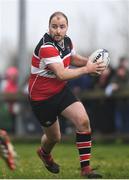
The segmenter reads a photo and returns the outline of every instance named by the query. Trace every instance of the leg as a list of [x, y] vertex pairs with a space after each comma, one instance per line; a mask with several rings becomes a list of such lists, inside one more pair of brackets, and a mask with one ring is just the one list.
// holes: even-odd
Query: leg
[[41, 147], [43, 147], [44, 151], [48, 154], [50, 154], [52, 150], [55, 145], [55, 144], [59, 142], [61, 138], [60, 129], [58, 119], [53, 125], [47, 128], [43, 128], [44, 130], [44, 134], [41, 139]]
[[43, 162], [45, 166], [50, 172], [55, 173], [59, 173], [59, 165], [56, 163], [54, 161], [51, 154], [50, 154], [55, 145], [55, 144], [59, 142], [61, 137], [60, 133], [60, 129], [58, 119], [54, 124], [49, 127], [45, 128], [44, 129], [44, 134], [41, 139], [41, 146], [38, 150], [37, 152], [39, 156]]
[[0, 156], [4, 159], [8, 166], [11, 170], [15, 170], [16, 168], [16, 159], [17, 155], [11, 142], [10, 143], [10, 139], [6, 131], [4, 130], [0, 130]]
[[39, 101], [30, 101], [32, 109], [38, 120], [43, 128], [44, 132], [44, 134], [41, 139], [41, 146], [37, 151], [37, 153], [47, 169], [51, 172], [54, 173], [59, 173], [59, 165], [55, 163], [53, 159], [51, 154], [50, 154], [54, 146], [57, 142], [59, 142], [61, 136], [60, 134], [60, 130], [59, 123], [57, 119], [58, 113], [57, 114], [58, 108], [58, 100], [56, 95], [56, 99], [54, 95], [54, 97], [47, 99], [49, 100]]
[[88, 115], [82, 103], [78, 101], [79, 102], [76, 102], [67, 107], [61, 114], [68, 119], [72, 121], [75, 126], [77, 131], [80, 132], [89, 132], [91, 131], [89, 119]]
[[102, 176], [93, 171], [90, 165], [91, 149], [91, 131], [89, 119], [86, 111], [82, 103], [80, 102], [75, 102], [66, 108], [62, 113], [63, 116], [72, 121], [76, 128], [76, 143], [79, 153], [80, 157], [81, 173], [83, 176], [87, 176], [89, 178], [101, 178]]

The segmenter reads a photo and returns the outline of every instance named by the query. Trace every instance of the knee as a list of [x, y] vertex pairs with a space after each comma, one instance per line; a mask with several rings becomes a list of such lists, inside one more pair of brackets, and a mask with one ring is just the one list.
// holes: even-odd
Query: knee
[[54, 138], [54, 142], [57, 143], [59, 143], [61, 139], [61, 135], [58, 135], [58, 136]]
[[83, 129], [81, 130], [88, 131], [89, 131], [90, 126], [89, 119], [84, 119], [86, 120], [82, 120], [80, 124], [80, 127]]
[[61, 138], [61, 136], [62, 135], [58, 134], [54, 136], [49, 138], [49, 141], [55, 144], [60, 142]]
[[78, 121], [78, 123], [77, 130], [83, 132], [89, 131], [87, 132], [91, 131], [89, 118], [87, 117], [81, 117]]

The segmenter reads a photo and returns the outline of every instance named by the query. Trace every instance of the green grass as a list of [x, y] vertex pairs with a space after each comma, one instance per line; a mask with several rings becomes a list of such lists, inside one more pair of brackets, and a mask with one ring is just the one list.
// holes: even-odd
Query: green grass
[[[78, 159], [78, 152], [75, 147], [74, 144], [70, 143], [61, 143], [56, 146], [53, 152], [53, 154], [56, 160], [56, 162], [60, 164], [61, 168], [61, 170], [59, 174], [55, 175], [50, 173], [46, 170], [42, 164], [42, 163], [36, 154], [36, 150], [39, 145], [40, 144], [34, 143], [16, 143], [15, 145], [15, 149], [16, 149], [19, 155], [19, 161], [17, 169], [14, 172], [10, 171], [2, 160], [0, 160], [0, 179], [34, 179], [66, 179], [70, 178], [71, 179], [78, 179], [82, 178], [80, 175], [80, 167]], [[95, 144], [93, 148], [92, 149], [92, 156], [91, 165], [94, 167], [98, 167], [98, 171], [102, 173], [103, 174], [103, 178], [110, 179], [128, 179], [129, 177], [129, 145], [123, 144], [115, 144], [111, 143], [113, 144]]]

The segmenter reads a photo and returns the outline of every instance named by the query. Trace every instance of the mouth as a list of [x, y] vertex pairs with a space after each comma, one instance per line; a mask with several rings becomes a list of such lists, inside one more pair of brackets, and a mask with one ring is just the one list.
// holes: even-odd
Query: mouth
[[63, 37], [59, 35], [55, 35], [54, 38], [56, 42], [57, 40], [57, 42], [61, 40], [62, 38]]
[[55, 35], [55, 38], [61, 38], [61, 36], [59, 35]]

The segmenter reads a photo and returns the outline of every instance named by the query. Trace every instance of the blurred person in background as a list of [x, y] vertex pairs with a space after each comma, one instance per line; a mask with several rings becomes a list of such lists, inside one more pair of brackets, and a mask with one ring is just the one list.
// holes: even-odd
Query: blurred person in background
[[[119, 63], [117, 68], [116, 69], [115, 73], [108, 86], [106, 87], [105, 92], [107, 96], [110, 96], [116, 92], [119, 92], [125, 89], [129, 89], [129, 59], [125, 57], [123, 57], [119, 59]], [[125, 97], [119, 97], [121, 98], [117, 98], [115, 105], [115, 122], [116, 132], [121, 133], [128, 133], [129, 135], [129, 98]]]
[[98, 78], [96, 78], [95, 86], [96, 88], [105, 89], [110, 82], [110, 80], [111, 80], [113, 76], [115, 71], [110, 64]]
[[121, 66], [126, 67], [124, 68], [129, 70], [129, 58], [127, 57], [123, 57], [125, 56], [121, 57], [120, 56], [119, 62], [119, 66]]
[[[12, 66], [8, 68], [7, 69], [4, 75], [4, 80], [2, 82], [1, 88], [3, 93], [7, 93], [15, 95], [18, 91], [18, 77], [19, 73], [17, 68], [18, 67]], [[18, 104], [14, 101], [9, 101], [7, 100], [6, 102], [7, 108], [9, 112], [11, 119], [12, 123], [11, 132], [14, 133], [15, 133], [15, 120], [17, 112], [19, 108], [18, 109]]]
[[69, 86], [70, 86], [72, 90], [75, 95], [79, 95], [80, 92], [88, 90], [93, 89], [93, 77], [89, 75], [86, 76], [84, 75], [76, 79], [74, 79], [70, 81], [69, 82]]
[[0, 157], [5, 161], [7, 165], [11, 170], [15, 170], [16, 168], [16, 159], [17, 155], [16, 151], [15, 151], [13, 146], [10, 140], [9, 136], [5, 130], [0, 129]]
[[8, 68], [7, 69], [5, 73], [5, 81], [3, 87], [2, 86], [3, 92], [8, 93], [17, 93], [18, 89], [18, 73], [19, 75], [17, 67], [12, 66]]
[[[33, 111], [40, 123], [43, 128], [44, 132], [41, 141], [41, 146], [37, 152], [39, 156], [45, 165], [48, 170], [53, 173], [59, 173], [60, 169], [58, 164], [53, 160], [51, 153], [56, 143], [60, 141], [61, 136], [58, 118], [60, 114], [71, 121], [75, 125], [76, 129], [76, 142], [77, 148], [79, 152], [80, 157], [81, 173], [82, 176], [90, 178], [101, 178], [102, 176], [93, 170], [90, 165], [91, 149], [91, 130], [88, 115], [83, 105], [70, 90], [66, 82], [71, 79], [77, 78], [85, 74], [96, 73], [100, 73], [106, 68], [102, 60], [100, 60], [94, 63], [88, 61], [88, 58], [78, 55], [75, 51], [71, 40], [66, 34], [68, 27], [68, 20], [65, 14], [61, 12], [56, 12], [51, 15], [49, 22], [49, 32], [44, 35], [39, 42], [36, 47], [33, 54], [32, 61], [31, 69], [31, 73], [29, 81], [29, 93], [30, 103]], [[69, 68], [70, 64], [78, 67], [79, 68], [71, 69]]]

